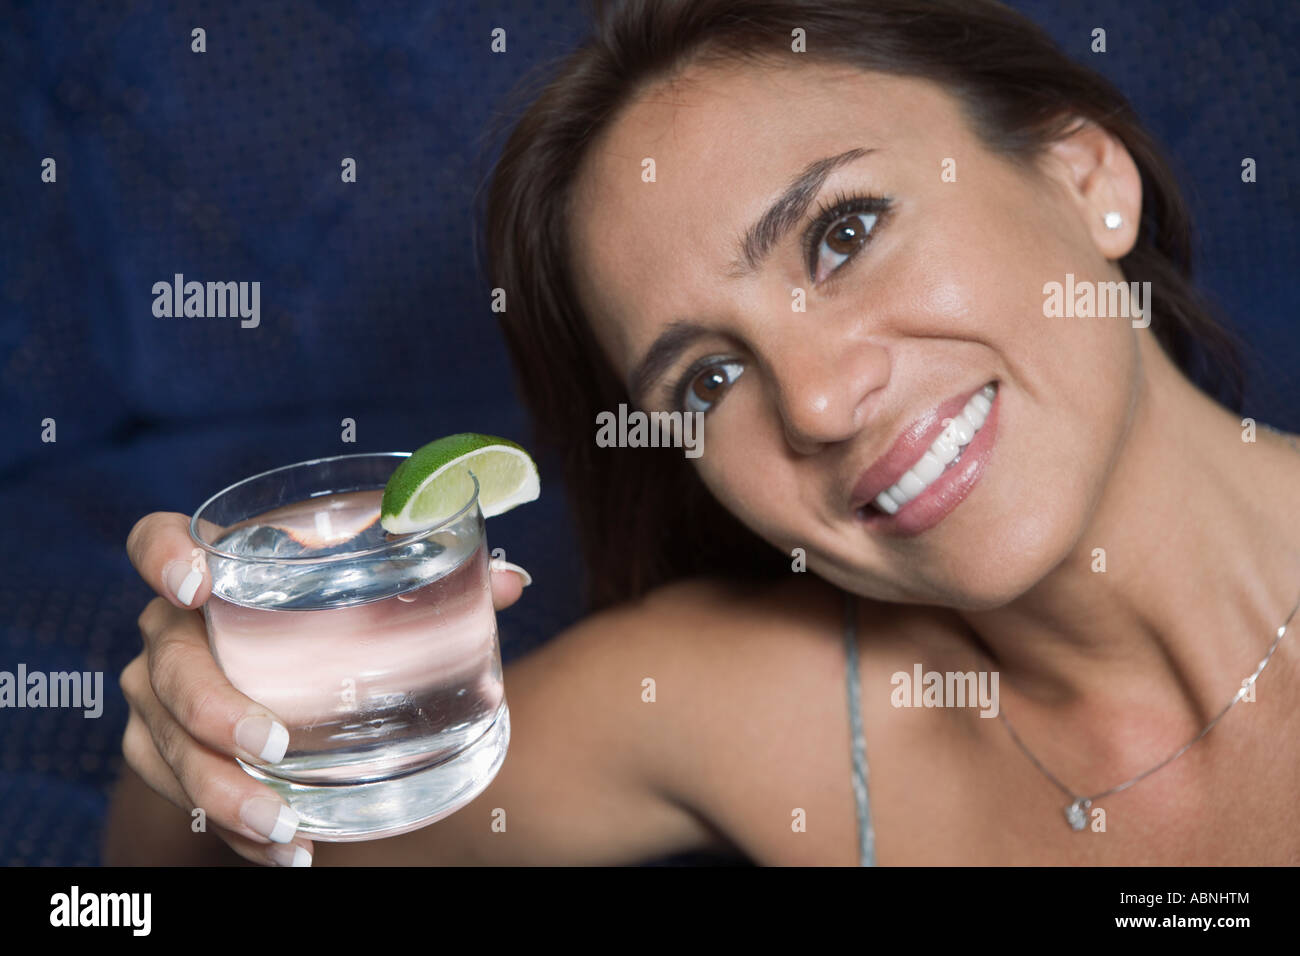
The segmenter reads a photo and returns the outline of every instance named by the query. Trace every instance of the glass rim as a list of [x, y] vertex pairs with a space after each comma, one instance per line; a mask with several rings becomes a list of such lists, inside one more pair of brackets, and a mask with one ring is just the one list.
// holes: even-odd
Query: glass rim
[[198, 534], [197, 523], [203, 512], [221, 497], [249, 483], [284, 471], [351, 459], [378, 458], [409, 458], [412, 452], [373, 452], [331, 456], [291, 463], [248, 476], [222, 489], [209, 497], [194, 511], [189, 523], [189, 536], [206, 554], [234, 561], [255, 563], [300, 565], [350, 561], [400, 549], [423, 539], [464, 518], [469, 511], [477, 508], [480, 489], [479, 481], [471, 470], [466, 469], [473, 482], [473, 490], [467, 502], [456, 513], [428, 528], [398, 536], [375, 547], [338, 554], [315, 556], [283, 556], [242, 554], [222, 550], [204, 541]]

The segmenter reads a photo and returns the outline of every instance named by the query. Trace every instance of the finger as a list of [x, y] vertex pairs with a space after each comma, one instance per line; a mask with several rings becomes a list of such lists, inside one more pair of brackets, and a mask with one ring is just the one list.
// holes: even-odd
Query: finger
[[[173, 774], [182, 792], [179, 803], [170, 790], [159, 790], [191, 814], [195, 808], [202, 808], [204, 820], [264, 846], [270, 843], [286, 844], [294, 838], [299, 821], [298, 814], [271, 788], [253, 779], [227, 756], [211, 750], [189, 736], [163, 707], [147, 707], [140, 713], [157, 756]], [[147, 783], [164, 777], [164, 772], [138, 739], [132, 746], [133, 758], [141, 764], [137, 771]]]
[[519, 601], [523, 588], [532, 583], [531, 575], [520, 566], [506, 561], [502, 558], [493, 558], [490, 563], [494, 608], [499, 611]]
[[[204, 621], [199, 615], [181, 610], [155, 598], [141, 615], [140, 624], [148, 660], [148, 680], [156, 699], [189, 736], [218, 753], [238, 756], [249, 762], [275, 763], [284, 758], [290, 740], [287, 725], [270, 710], [235, 689], [210, 653]], [[147, 718], [148, 707], [141, 708]]]
[[144, 782], [151, 789], [182, 810], [189, 811], [193, 808], [175, 775], [156, 749], [147, 725], [133, 707], [123, 736], [122, 749], [125, 762]]
[[238, 854], [253, 863], [268, 866], [312, 866], [314, 852], [314, 843], [306, 836], [297, 836], [288, 844], [267, 844], [250, 841], [238, 834], [227, 831], [220, 827], [214, 827], [214, 832]]
[[[206, 832], [210, 825], [211, 831], [242, 857], [256, 864], [272, 866], [311, 866], [315, 845], [309, 837], [297, 833], [289, 844], [271, 843], [264, 839], [251, 839], [243, 834], [222, 826], [215, 818], [210, 820], [200, 800], [192, 800], [186, 793], [155, 745], [148, 729], [138, 714], [132, 711], [123, 740], [123, 753], [128, 765], [152, 789], [191, 815], [192, 819], [200, 819], [193, 810], [203, 807], [202, 823], [198, 832]], [[230, 765], [245, 780], [250, 779], [236, 766]], [[258, 792], [255, 797], [264, 796]]]
[[128, 535], [126, 548], [132, 564], [143, 579], [159, 594], [178, 607], [191, 608], [201, 605], [210, 594], [210, 576], [207, 572], [203, 553], [189, 535], [190, 519], [185, 515], [169, 512], [154, 512], [140, 519]]

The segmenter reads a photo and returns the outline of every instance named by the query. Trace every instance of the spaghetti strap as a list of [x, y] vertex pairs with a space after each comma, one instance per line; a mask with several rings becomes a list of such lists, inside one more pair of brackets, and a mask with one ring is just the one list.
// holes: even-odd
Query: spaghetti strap
[[870, 817], [869, 797], [867, 788], [868, 772], [860, 703], [859, 670], [856, 635], [857, 602], [854, 595], [844, 592], [844, 626], [843, 631], [846, 654], [847, 688], [850, 717], [852, 756], [852, 783], [856, 804], [859, 853], [859, 866], [875, 866], [874, 832]]

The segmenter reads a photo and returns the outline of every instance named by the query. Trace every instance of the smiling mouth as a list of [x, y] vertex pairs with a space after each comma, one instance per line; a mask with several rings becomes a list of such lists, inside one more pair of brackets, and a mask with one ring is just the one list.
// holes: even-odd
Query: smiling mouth
[[874, 499], [857, 509], [859, 516], [866, 518], [892, 516], [918, 497], [961, 461], [963, 453], [984, 427], [997, 395], [998, 385], [994, 382], [986, 385], [973, 395], [930, 445], [893, 485], [877, 494]]

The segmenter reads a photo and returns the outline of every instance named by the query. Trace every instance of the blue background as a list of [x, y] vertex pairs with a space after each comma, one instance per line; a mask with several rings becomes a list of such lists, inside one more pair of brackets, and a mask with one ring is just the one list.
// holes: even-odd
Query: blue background
[[[508, 89], [528, 70], [569, 50], [586, 31], [581, 8], [570, 2], [322, 3], [0, 3], [0, 87], [9, 93], [0, 121], [0, 485], [0, 669], [104, 670], [106, 706], [98, 721], [71, 710], [0, 710], [0, 862], [10, 865], [94, 864], [127, 714], [116, 677], [141, 645], [135, 619], [151, 596], [123, 552], [128, 530], [147, 511], [190, 511], [217, 489], [258, 470], [323, 454], [402, 449], [446, 433], [469, 430], [529, 439], [474, 247], [474, 199], [497, 147], [484, 133]], [[1297, 188], [1291, 177], [1300, 153], [1295, 120], [1300, 7], [1284, 0], [1226, 3], [1099, 0], [1078, 3], [1014, 3], [1051, 32], [1066, 51], [1114, 80], [1169, 149], [1199, 225], [1198, 270], [1203, 286], [1251, 346], [1246, 413], [1292, 431], [1300, 429], [1300, 324], [1295, 320]], [[542, 457], [543, 499], [492, 521], [489, 541], [535, 574], [524, 601], [499, 615], [507, 663], [580, 617], [579, 575], [563, 492], [553, 464]], [[261, 281], [261, 327], [240, 330], [237, 319], [156, 319], [151, 288], [178, 272], [199, 281]], [[491, 54], [488, 35], [498, 25], [508, 30], [508, 54]], [[1258, 183], [1242, 184], [1239, 165], [1246, 155], [1258, 161]], [[1107, 28], [1108, 53], [1089, 53], [1091, 29]], [[358, 159], [358, 182], [340, 183], [343, 156]], [[207, 29], [207, 54], [189, 52], [193, 26]], [[41, 183], [41, 159], [57, 158], [58, 184]], [[357, 421], [356, 445], [339, 442], [343, 417]], [[40, 441], [44, 418], [57, 420], [57, 443]]]

